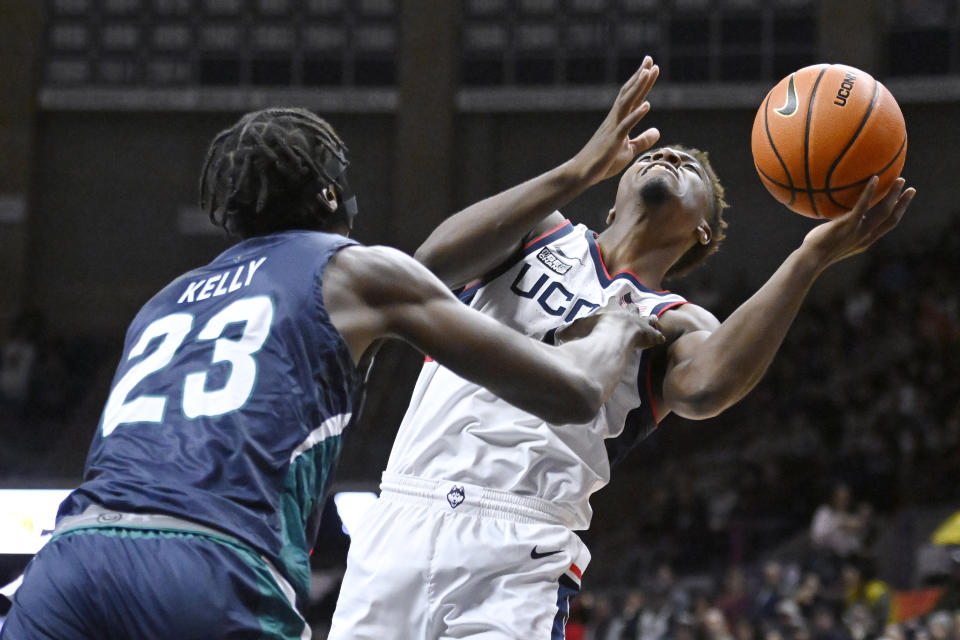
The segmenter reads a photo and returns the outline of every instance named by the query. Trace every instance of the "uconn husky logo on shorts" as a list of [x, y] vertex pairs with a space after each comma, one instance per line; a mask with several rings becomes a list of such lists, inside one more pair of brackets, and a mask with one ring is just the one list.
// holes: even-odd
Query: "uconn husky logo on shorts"
[[463, 487], [454, 485], [447, 494], [447, 500], [451, 507], [455, 509], [458, 506], [465, 500], [465, 492]]

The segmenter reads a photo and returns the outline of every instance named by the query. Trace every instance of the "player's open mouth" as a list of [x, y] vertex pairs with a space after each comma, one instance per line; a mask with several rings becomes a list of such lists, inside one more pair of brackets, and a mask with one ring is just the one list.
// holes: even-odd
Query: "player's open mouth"
[[673, 174], [675, 178], [679, 178], [679, 173], [678, 169], [669, 163], [661, 162], [654, 162], [645, 167], [640, 173], [641, 176], [646, 174], [652, 170], [656, 168], [661, 168], [666, 170]]

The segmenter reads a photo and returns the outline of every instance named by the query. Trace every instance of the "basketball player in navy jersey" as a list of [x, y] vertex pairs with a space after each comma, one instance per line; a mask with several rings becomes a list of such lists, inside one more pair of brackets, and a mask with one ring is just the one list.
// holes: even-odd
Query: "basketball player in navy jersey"
[[[743, 397], [765, 373], [812, 283], [829, 265], [864, 250], [898, 223], [915, 193], [900, 178], [875, 208], [866, 206], [876, 188], [876, 177], [867, 183], [857, 205], [847, 215], [815, 227], [759, 291], [722, 323], [707, 311], [662, 288], [664, 278], [691, 270], [716, 250], [724, 235], [724, 192], [705, 153], [676, 146], [652, 149], [660, 134], [652, 128], [633, 138], [630, 132], [649, 109], [646, 97], [658, 76], [658, 69], [649, 57], [622, 88], [602, 126], [575, 157], [552, 170], [451, 216], [433, 232], [415, 255], [452, 288], [461, 288], [463, 302], [536, 338], [551, 342], [558, 327], [614, 303], [658, 318], [667, 343], [636, 352], [626, 375], [600, 411], [585, 424], [544, 421], [498, 400], [481, 387], [430, 361], [424, 366], [383, 475], [381, 497], [353, 536], [330, 640], [483, 638], [487, 640], [562, 638], [570, 598], [577, 590], [591, 554], [573, 531], [590, 527], [589, 496], [609, 482], [611, 465], [652, 431], [668, 412], [697, 420], [717, 415]], [[570, 223], [556, 209], [593, 184], [624, 171], [603, 232]]]
[[382, 247], [365, 247], [347, 239], [357, 205], [346, 180], [347, 150], [332, 128], [317, 116], [299, 109], [270, 109], [248, 114], [213, 139], [201, 177], [201, 202], [215, 224], [244, 239], [209, 263], [174, 280], [145, 304], [128, 329], [123, 355], [90, 450], [82, 484], [61, 504], [54, 536], [30, 563], [2, 632], [3, 640], [282, 638], [308, 638], [311, 632], [297, 609], [308, 598], [309, 551], [344, 429], [358, 408], [359, 360], [379, 338], [398, 337], [543, 419], [586, 419], [599, 409], [627, 365], [623, 345], [648, 346], [664, 338], [651, 322], [621, 312], [603, 315], [589, 336], [558, 348], [533, 341], [464, 306], [423, 266], [400, 252]]

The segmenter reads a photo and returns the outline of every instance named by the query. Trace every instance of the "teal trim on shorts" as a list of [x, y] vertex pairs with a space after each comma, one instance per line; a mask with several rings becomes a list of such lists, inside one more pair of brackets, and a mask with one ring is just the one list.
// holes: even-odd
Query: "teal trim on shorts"
[[191, 539], [206, 540], [228, 548], [236, 554], [253, 573], [262, 599], [258, 610], [252, 612], [265, 636], [271, 639], [300, 640], [304, 637], [305, 621], [276, 583], [266, 563], [254, 549], [235, 540], [203, 532], [193, 532], [177, 529], [155, 529], [95, 525], [87, 527], [78, 527], [53, 536], [50, 541], [69, 536], [97, 534], [107, 536], [134, 540], [139, 539]]

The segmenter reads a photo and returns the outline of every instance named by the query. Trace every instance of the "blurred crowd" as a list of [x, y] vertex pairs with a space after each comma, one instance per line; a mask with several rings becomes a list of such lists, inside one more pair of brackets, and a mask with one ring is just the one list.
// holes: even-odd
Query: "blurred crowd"
[[566, 640], [875, 640], [957, 640], [960, 636], [960, 606], [955, 591], [939, 589], [918, 616], [898, 611], [895, 593], [891, 586], [871, 573], [868, 561], [850, 559], [842, 563], [839, 579], [831, 581], [797, 563], [768, 560], [754, 569], [739, 565], [729, 566], [718, 583], [676, 579], [670, 564], [660, 565], [653, 574], [628, 589], [587, 590], [574, 602], [567, 628]]

